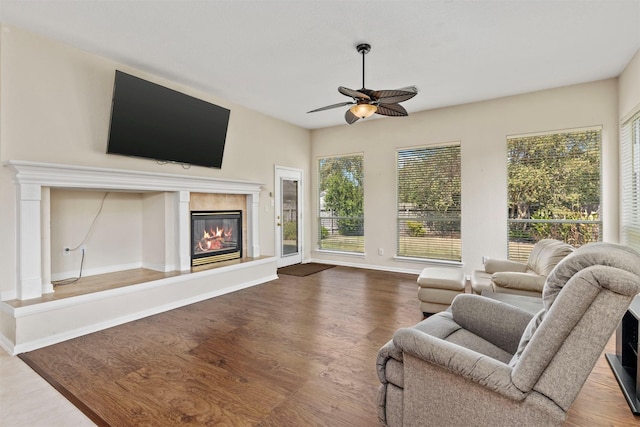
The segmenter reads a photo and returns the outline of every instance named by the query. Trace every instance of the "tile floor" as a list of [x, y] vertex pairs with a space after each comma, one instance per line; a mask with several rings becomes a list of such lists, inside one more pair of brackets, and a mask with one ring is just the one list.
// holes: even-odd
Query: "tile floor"
[[0, 425], [8, 427], [38, 427], [95, 426], [95, 424], [22, 361], [19, 357], [11, 356], [0, 347]]

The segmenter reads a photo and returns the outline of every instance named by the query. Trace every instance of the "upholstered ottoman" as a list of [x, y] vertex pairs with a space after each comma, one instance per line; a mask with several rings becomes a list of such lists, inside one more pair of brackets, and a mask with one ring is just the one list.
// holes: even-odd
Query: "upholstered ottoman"
[[456, 295], [465, 292], [465, 284], [464, 275], [462, 271], [458, 269], [431, 267], [423, 269], [417, 280], [418, 286], [418, 299], [421, 301], [420, 308], [425, 315], [431, 314], [443, 311], [447, 309]]

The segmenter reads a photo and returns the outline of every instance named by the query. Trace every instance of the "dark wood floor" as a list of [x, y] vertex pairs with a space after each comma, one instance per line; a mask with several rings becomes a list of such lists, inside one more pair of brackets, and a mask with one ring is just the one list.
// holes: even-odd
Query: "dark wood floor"
[[[48, 372], [49, 380], [60, 389], [99, 425], [127, 426], [134, 425], [162, 426], [179, 424], [253, 426], [378, 426], [375, 398], [378, 381], [375, 369], [376, 351], [389, 339], [397, 328], [412, 325], [422, 319], [416, 299], [415, 275], [336, 267], [307, 277], [282, 276], [278, 280], [137, 321], [28, 353], [22, 356], [30, 365]], [[571, 410], [567, 426], [614, 426], [633, 425], [639, 421], [632, 415], [603, 356]]]

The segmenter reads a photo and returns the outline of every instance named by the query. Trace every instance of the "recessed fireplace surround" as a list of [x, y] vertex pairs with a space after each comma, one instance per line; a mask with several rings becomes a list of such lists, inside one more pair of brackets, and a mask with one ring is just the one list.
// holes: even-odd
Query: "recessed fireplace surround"
[[[54, 291], [51, 284], [50, 205], [50, 188], [79, 189], [89, 189], [99, 191], [155, 192], [167, 195], [169, 202], [164, 204], [163, 209], [169, 209], [164, 216], [165, 225], [162, 239], [174, 258], [167, 260], [164, 266], [140, 266], [155, 269], [189, 271], [192, 266], [191, 210], [215, 209], [213, 206], [195, 208], [190, 202], [192, 193], [199, 200], [207, 196], [221, 196], [240, 199], [245, 204], [239, 210], [244, 210], [243, 228], [246, 227], [243, 239], [245, 243], [243, 256], [256, 257], [260, 256], [259, 241], [259, 199], [261, 184], [257, 183], [200, 177], [89, 167], [16, 161], [10, 161], [6, 164], [15, 171], [18, 197], [18, 279], [15, 298], [22, 300], [36, 298]], [[33, 242], [42, 242], [41, 247], [34, 250]], [[149, 213], [153, 214], [157, 210], [154, 206]]]

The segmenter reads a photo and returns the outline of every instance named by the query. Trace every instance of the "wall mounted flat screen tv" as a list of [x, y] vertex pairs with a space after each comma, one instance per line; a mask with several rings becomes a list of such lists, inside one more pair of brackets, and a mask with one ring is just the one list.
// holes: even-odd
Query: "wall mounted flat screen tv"
[[147, 158], [163, 161], [217, 168], [221, 169], [230, 111], [224, 108], [117, 70], [115, 76], [110, 126], [107, 153]]

